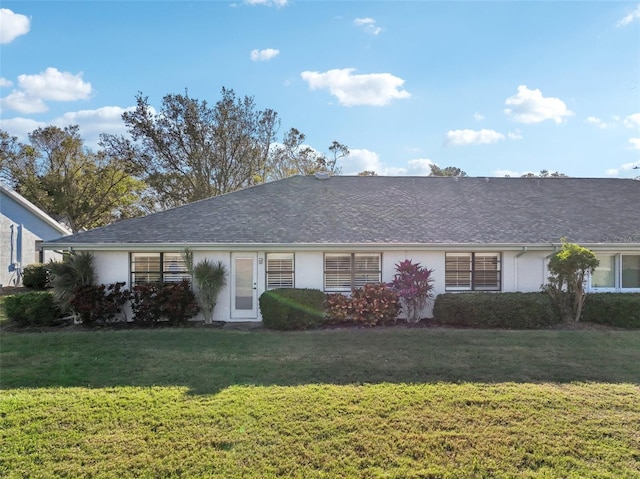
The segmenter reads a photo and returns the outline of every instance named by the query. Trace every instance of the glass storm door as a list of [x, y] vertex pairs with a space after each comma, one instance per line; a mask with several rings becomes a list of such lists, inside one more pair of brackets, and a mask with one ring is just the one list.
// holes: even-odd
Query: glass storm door
[[257, 319], [257, 253], [232, 253], [232, 267], [231, 290], [232, 296], [231, 315], [232, 319]]

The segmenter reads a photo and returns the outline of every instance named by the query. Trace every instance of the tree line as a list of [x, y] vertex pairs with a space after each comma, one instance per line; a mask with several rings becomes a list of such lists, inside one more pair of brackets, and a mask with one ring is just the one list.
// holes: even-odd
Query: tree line
[[168, 94], [163, 98], [160, 110], [156, 113], [143, 93], [137, 93], [135, 110], [125, 112], [122, 116], [128, 135], [101, 134], [97, 152], [86, 146], [77, 125], [65, 127], [49, 126], [38, 128], [28, 135], [28, 142], [23, 143], [0, 129], [0, 178], [19, 193], [53, 217], [66, 223], [75, 232], [108, 224], [120, 219], [135, 217], [297, 174], [312, 174], [319, 170], [327, 170], [335, 174], [340, 172], [337, 161], [350, 153], [346, 146], [336, 141], [329, 146], [327, 155], [305, 145], [306, 136], [295, 127], [287, 131], [280, 142], [275, 141], [282, 122], [273, 109], [258, 110], [253, 97], [236, 95], [232, 89], [222, 88], [220, 100], [212, 105], [185, 94]]

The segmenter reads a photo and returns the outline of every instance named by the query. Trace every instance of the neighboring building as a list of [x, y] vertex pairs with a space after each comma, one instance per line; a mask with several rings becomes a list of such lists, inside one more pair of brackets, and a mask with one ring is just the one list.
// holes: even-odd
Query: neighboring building
[[223, 290], [214, 314], [216, 320], [233, 321], [260, 320], [257, 297], [267, 289], [281, 287], [316, 288], [328, 292], [345, 292], [369, 282], [391, 281], [397, 263], [407, 258], [433, 269], [435, 293], [462, 291], [538, 291], [546, 281], [548, 260], [564, 238], [594, 250], [602, 263], [590, 281], [589, 291], [640, 291], [640, 181], [621, 179], [552, 178], [359, 177], [339, 176], [333, 177], [295, 176], [135, 219], [124, 221], [46, 243], [46, 248], [94, 251], [101, 283], [124, 281], [130, 286], [135, 283], [178, 280], [186, 275], [180, 253], [187, 247], [193, 251], [195, 263], [205, 258], [224, 261], [230, 271], [229, 286]]
[[60, 259], [60, 254], [50, 251], [44, 251], [42, 245], [44, 241], [48, 241], [71, 234], [71, 231], [56, 221], [12, 189], [0, 184], [0, 286], [16, 286], [21, 284], [22, 271], [25, 265], [47, 262], [51, 259]]

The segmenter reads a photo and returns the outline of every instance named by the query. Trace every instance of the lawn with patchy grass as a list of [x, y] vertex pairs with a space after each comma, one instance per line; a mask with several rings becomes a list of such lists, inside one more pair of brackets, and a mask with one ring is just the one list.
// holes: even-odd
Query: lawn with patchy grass
[[431, 329], [340, 330], [287, 333], [184, 329], [174, 330], [31, 333], [3, 333], [0, 339], [0, 475], [8, 477], [392, 477], [589, 477], [640, 478], [640, 331], [487, 331]]

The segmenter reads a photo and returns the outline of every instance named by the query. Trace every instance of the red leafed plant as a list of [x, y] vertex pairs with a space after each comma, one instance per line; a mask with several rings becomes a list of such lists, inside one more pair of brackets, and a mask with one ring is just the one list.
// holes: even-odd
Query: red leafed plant
[[408, 322], [416, 322], [420, 320], [420, 313], [433, 298], [433, 278], [431, 277], [433, 270], [424, 267], [419, 263], [413, 263], [409, 258], [395, 265], [396, 269], [396, 273], [393, 280], [388, 286], [395, 291], [396, 291], [405, 309]]

